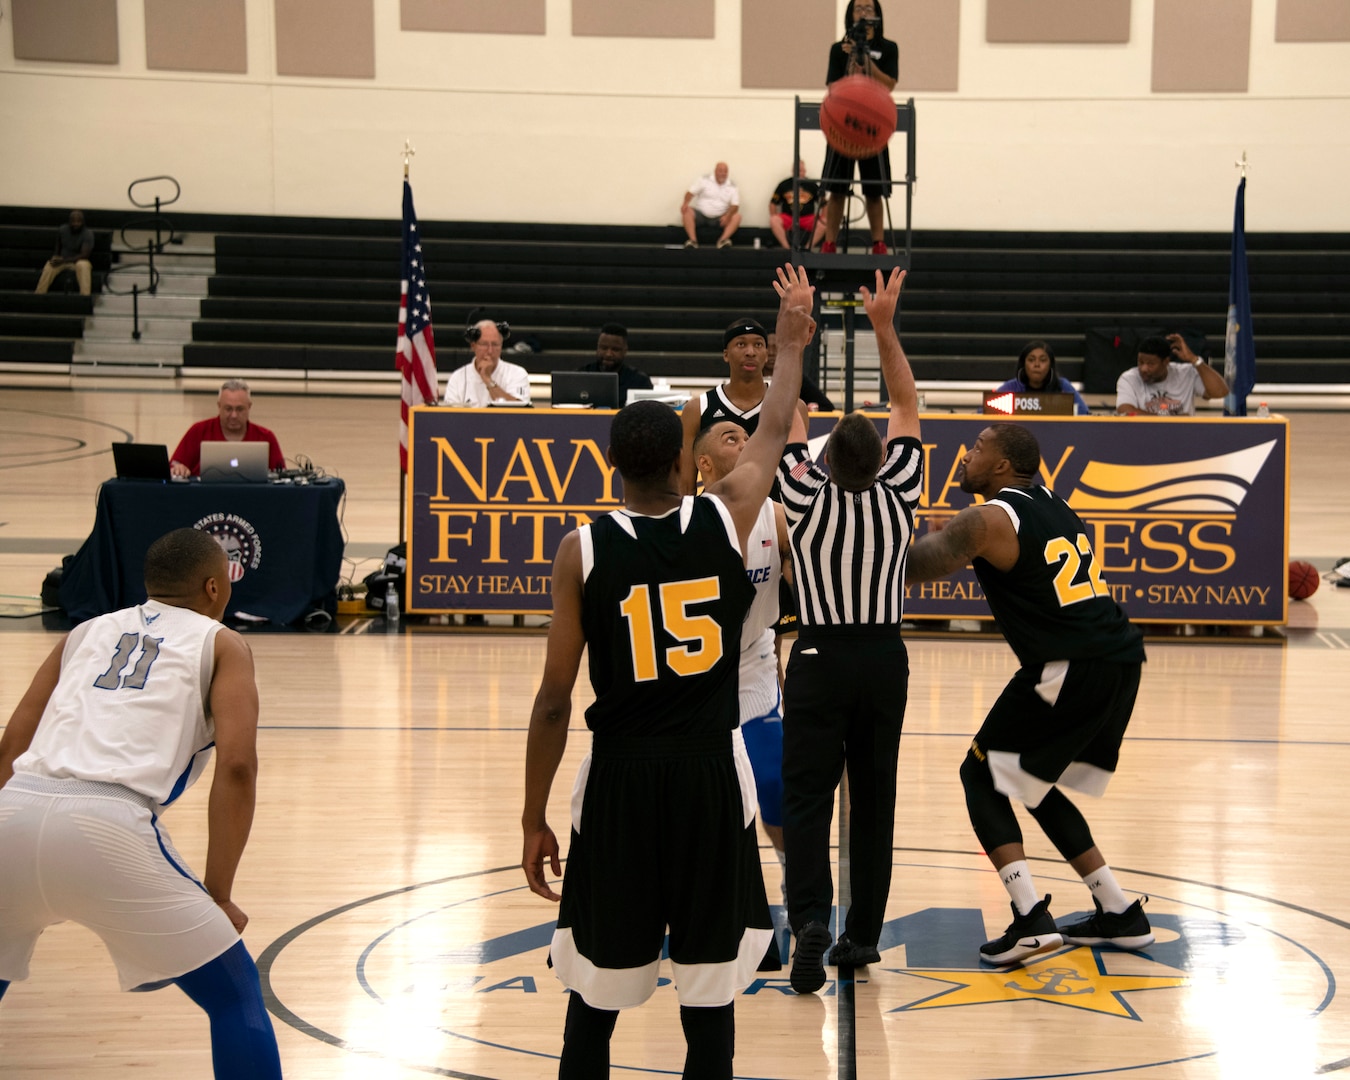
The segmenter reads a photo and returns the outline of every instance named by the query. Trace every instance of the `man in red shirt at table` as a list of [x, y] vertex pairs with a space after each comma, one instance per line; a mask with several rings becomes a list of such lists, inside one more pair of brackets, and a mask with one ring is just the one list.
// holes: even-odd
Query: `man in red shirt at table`
[[250, 422], [251, 396], [248, 384], [242, 379], [228, 379], [222, 385], [218, 397], [218, 416], [195, 423], [188, 429], [171, 457], [170, 468], [172, 475], [180, 478], [199, 475], [201, 445], [205, 442], [233, 441], [266, 442], [269, 446], [269, 470], [284, 469], [285, 461], [278, 440], [271, 430]]

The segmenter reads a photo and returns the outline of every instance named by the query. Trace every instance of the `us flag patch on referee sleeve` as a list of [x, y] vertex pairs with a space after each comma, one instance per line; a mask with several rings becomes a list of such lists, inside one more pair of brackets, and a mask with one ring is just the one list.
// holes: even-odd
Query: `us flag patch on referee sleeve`
[[794, 480], [798, 480], [810, 470], [812, 463], [808, 460], [802, 460], [790, 470], [790, 475]]

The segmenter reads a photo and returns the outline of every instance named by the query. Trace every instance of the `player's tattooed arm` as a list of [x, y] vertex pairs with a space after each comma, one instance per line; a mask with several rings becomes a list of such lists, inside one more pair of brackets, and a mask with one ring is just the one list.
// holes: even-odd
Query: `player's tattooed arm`
[[932, 531], [915, 541], [909, 552], [906, 569], [906, 582], [919, 582], [931, 580], [948, 575], [968, 565], [973, 558], [981, 553], [988, 538], [988, 523], [980, 507], [968, 507], [938, 531]]

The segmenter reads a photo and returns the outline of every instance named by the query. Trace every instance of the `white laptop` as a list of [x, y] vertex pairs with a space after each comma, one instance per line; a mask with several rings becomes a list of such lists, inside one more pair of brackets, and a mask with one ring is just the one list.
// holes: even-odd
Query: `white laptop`
[[264, 483], [269, 480], [268, 462], [270, 445], [266, 442], [222, 442], [202, 442], [200, 458], [200, 478], [202, 482]]

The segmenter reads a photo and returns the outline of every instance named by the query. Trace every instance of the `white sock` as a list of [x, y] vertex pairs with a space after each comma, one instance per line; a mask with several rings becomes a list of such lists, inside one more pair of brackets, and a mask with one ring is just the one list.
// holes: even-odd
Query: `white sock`
[[1125, 896], [1109, 866], [1105, 865], [1081, 878], [1092, 895], [1099, 902], [1105, 911], [1113, 913], [1122, 913], [1127, 910], [1131, 903]]
[[1018, 860], [1007, 864], [998, 870], [1002, 882], [1020, 915], [1027, 915], [1039, 900], [1028, 864], [1025, 860]]

